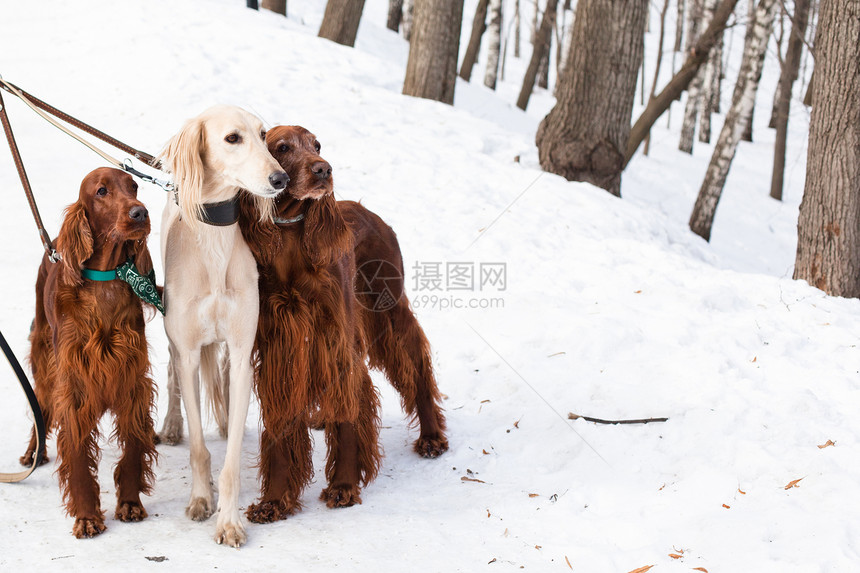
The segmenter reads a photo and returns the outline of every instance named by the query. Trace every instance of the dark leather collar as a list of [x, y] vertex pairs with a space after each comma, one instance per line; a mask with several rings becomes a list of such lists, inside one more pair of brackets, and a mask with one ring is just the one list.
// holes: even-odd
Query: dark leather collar
[[200, 220], [207, 224], [215, 226], [228, 226], [234, 224], [238, 221], [238, 216], [239, 194], [230, 199], [225, 201], [214, 203], [206, 203], [202, 205], [203, 211]]

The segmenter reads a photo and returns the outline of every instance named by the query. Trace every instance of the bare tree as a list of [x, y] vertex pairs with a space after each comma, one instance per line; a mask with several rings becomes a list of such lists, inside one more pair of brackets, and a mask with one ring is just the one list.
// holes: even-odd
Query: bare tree
[[[687, 89], [687, 97], [678, 148], [683, 152], [692, 153], [696, 122], [698, 114], [704, 78], [707, 67], [707, 61], [699, 70]], [[690, 0], [688, 19], [689, 24], [687, 32], [687, 51], [695, 44], [700, 28], [705, 29], [712, 14], [708, 8], [711, 0]]]
[[679, 52], [682, 48], [685, 14], [685, 0], [677, 0], [676, 6], [677, 10], [675, 41], [673, 49], [674, 52]]
[[262, 8], [266, 9], [285, 16], [287, 15], [287, 0], [262, 0], [261, 5]]
[[706, 31], [700, 36], [692, 50], [689, 50], [686, 60], [680, 69], [658, 95], [651, 99], [631, 129], [624, 160], [625, 167], [629, 162], [657, 119], [668, 109], [673, 101], [677, 99], [692, 80], [701, 66], [705, 61], [711, 49], [722, 35], [729, 17], [737, 4], [738, 0], [722, 0], [717, 9], [711, 22]]
[[318, 36], [350, 47], [354, 46], [359, 25], [364, 5], [364, 0], [328, 0]]
[[792, 91], [793, 86], [796, 80], [800, 64], [809, 7], [809, 0], [795, 0], [795, 12], [792, 22], [791, 32], [781, 73], [775, 121], [776, 133], [776, 139], [774, 149], [774, 161], [770, 196], [775, 199], [782, 200], [783, 183], [784, 177], [787, 133]]
[[399, 30], [403, 12], [403, 0], [389, 0], [389, 5], [387, 21], [387, 28], [395, 32]]
[[815, 63], [814, 104], [811, 114], [805, 188], [798, 219], [798, 244], [794, 276], [834, 296], [860, 298], [860, 165], [860, 81], [860, 58], [857, 53], [860, 42], [860, 8], [855, 0], [830, 0], [820, 3], [815, 48]]
[[[534, 87], [538, 72], [539, 65], [544, 51], [548, 51], [549, 47], [545, 40], [547, 39], [547, 30], [551, 32], [552, 24], [553, 23], [557, 0], [547, 0], [547, 6], [542, 19], [540, 28], [535, 34], [536, 43], [534, 45], [532, 55], [524, 77], [523, 84], [516, 104], [520, 109], [525, 110]], [[536, 41], [539, 39], [544, 39], [541, 41]]]
[[491, 0], [489, 10], [490, 22], [488, 28], [488, 46], [487, 65], [484, 80], [484, 85], [495, 90], [500, 58], [502, 19], [502, 0]]
[[466, 81], [470, 81], [472, 70], [477, 60], [480, 48], [482, 37], [486, 29], [486, 20], [489, 0], [479, 0], [473, 20], [472, 29], [469, 42], [460, 68], [459, 76]]
[[546, 47], [542, 52], [542, 56], [539, 62], [537, 77], [537, 86], [542, 89], [548, 89], [549, 67], [553, 33], [557, 12], [557, 2], [555, 8], [551, 13], [552, 19], [550, 28], [546, 29], [541, 27], [540, 32], [545, 36], [542, 40]]
[[[664, 0], [664, 4], [660, 16], [660, 27], [657, 56], [653, 80], [649, 97], [649, 101], [653, 99], [656, 92], [656, 88], [663, 57], [663, 48], [665, 33], [665, 23], [669, 5], [669, 0]], [[649, 152], [650, 142], [650, 131], [645, 140], [643, 154], [647, 156]]]
[[714, 216], [726, 179], [746, 122], [750, 120], [750, 115], [757, 90], [776, 7], [776, 0], [759, 0], [756, 10], [754, 26], [744, 52], [732, 102], [716, 145], [689, 222], [692, 231], [709, 241]]
[[404, 95], [411, 95], [453, 104], [456, 81], [460, 33], [462, 21], [463, 0], [415, 0], [413, 27], [403, 91]]
[[515, 8], [513, 20], [514, 30], [514, 51], [513, 55], [516, 59], [520, 57], [521, 47], [520, 3], [520, 0], [515, 0]]
[[639, 68], [643, 55], [643, 41], [649, 0], [628, 0], [609, 2], [598, 0], [579, 0], [568, 65], [562, 76], [556, 105], [540, 124], [536, 136], [540, 162], [544, 169], [561, 175], [569, 180], [590, 182], [619, 197], [621, 179]]

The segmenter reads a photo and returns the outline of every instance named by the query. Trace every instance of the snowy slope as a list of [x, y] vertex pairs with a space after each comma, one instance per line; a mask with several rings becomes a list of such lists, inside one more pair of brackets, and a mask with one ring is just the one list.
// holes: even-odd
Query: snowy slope
[[[246, 10], [240, 0], [122, 2], [49, 0], [36, 9], [5, 2], [0, 23], [0, 75], [55, 105], [146, 151], [156, 152], [186, 118], [217, 102], [243, 105], [271, 124], [302, 124], [317, 134], [334, 169], [338, 196], [362, 201], [398, 230], [416, 311], [432, 343], [449, 423], [451, 451], [438, 460], [420, 460], [409, 448], [418, 433], [406, 427], [396, 396], [384, 380], [376, 376], [384, 398], [382, 441], [386, 454], [380, 477], [363, 491], [363, 506], [329, 511], [316, 499], [324, 485], [321, 434], [317, 436], [316, 481], [305, 493], [306, 510], [282, 523], [248, 527], [249, 543], [238, 552], [213, 544], [214, 522], [192, 523], [183, 514], [190, 488], [187, 444], [161, 448], [154, 494], [144, 501], [151, 518], [137, 525], [113, 521], [115, 444], [104, 441], [100, 478], [109, 531], [95, 540], [77, 541], [61, 508], [57, 481], [48, 465], [20, 484], [0, 486], [0, 570], [207, 570], [394, 571], [559, 570], [623, 572], [651, 564], [656, 571], [850, 571], [858, 563], [860, 525], [855, 512], [860, 484], [859, 301], [833, 298], [791, 279], [796, 215], [803, 187], [807, 111], [794, 107], [785, 204], [768, 200], [772, 135], [765, 127], [776, 73], [771, 53], [756, 119], [756, 144], [742, 145], [717, 214], [712, 245], [691, 234], [685, 226], [712, 147], [697, 142], [693, 157], [675, 151], [682, 107], [675, 103], [672, 128], [657, 124], [650, 158], [636, 157], [623, 177], [623, 200], [540, 171], [533, 141], [536, 125], [553, 104], [550, 94], [536, 94], [526, 114], [512, 107], [526, 61], [508, 58], [507, 78], [496, 94], [480, 86], [458, 82], [456, 107], [400, 96], [408, 45], [385, 27], [385, 0], [368, 1], [355, 50], [315, 38], [324, 3], [294, 0], [289, 18]], [[21, 357], [34, 307], [32, 285], [42, 251], [9, 155], [0, 150], [0, 183], [7, 203], [0, 212], [0, 291], [5, 299], [0, 328]], [[63, 207], [75, 199], [81, 177], [102, 162], [4, 95], [47, 227], [55, 236]], [[7, 374], [0, 413], [8, 436], [0, 446], [0, 467], [11, 472], [24, 447], [29, 425], [22, 395]], [[244, 447], [242, 507], [256, 500], [257, 408], [252, 404]], [[166, 406], [166, 340], [158, 317], [147, 326], [154, 376], [161, 389], [159, 416]], [[475, 271], [474, 289], [431, 291], [424, 282], [436, 265]], [[607, 426], [566, 420], [568, 412], [605, 418], [669, 417], [666, 424]], [[145, 184], [140, 193], [153, 215], [152, 245], [157, 245], [163, 191]], [[507, 285], [480, 284], [480, 267], [504, 262]], [[211, 423], [206, 431], [217, 472], [225, 444]], [[475, 2], [466, 2], [463, 35], [468, 35]], [[656, 33], [650, 33], [646, 65], [651, 66]], [[743, 29], [737, 28], [733, 45], [738, 56]], [[727, 72], [727, 87], [737, 75], [737, 61]]]

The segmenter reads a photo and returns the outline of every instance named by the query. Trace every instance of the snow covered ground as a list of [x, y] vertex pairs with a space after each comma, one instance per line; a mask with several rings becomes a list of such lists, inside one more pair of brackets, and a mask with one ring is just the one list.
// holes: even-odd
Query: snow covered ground
[[[525, 114], [513, 106], [527, 60], [507, 59], [507, 74], [497, 93], [480, 86], [484, 57], [475, 84], [458, 83], [455, 107], [400, 95], [409, 46], [385, 27], [386, 1], [368, 0], [355, 50], [315, 38], [325, 3], [291, 0], [289, 18], [245, 9], [242, 0], [152, 0], [148, 3], [46, 0], [37, 7], [5, 1], [0, 22], [0, 74], [32, 93], [139, 148], [155, 153], [186, 119], [213, 103], [238, 103], [271, 123], [302, 124], [317, 134], [334, 169], [338, 196], [362, 201], [396, 228], [404, 253], [412, 302], [431, 341], [448, 419], [451, 450], [438, 460], [419, 459], [409, 447], [418, 434], [406, 426], [395, 394], [382, 378], [384, 463], [380, 477], [363, 491], [363, 506], [329, 511], [316, 499], [323, 486], [322, 437], [317, 435], [316, 480], [305, 493], [306, 510], [278, 524], [248, 526], [248, 544], [238, 552], [213, 543], [214, 521], [192, 523], [182, 513], [191, 488], [187, 444], [161, 448], [154, 494], [143, 500], [151, 517], [138, 525], [113, 520], [115, 444], [104, 441], [100, 475], [108, 532], [93, 540], [74, 540], [50, 464], [19, 485], [0, 485], [0, 570], [142, 570], [453, 571], [502, 570], [624, 572], [654, 564], [653, 571], [766, 572], [853, 571], [860, 562], [860, 417], [860, 301], [834, 298], [792, 279], [797, 211], [803, 188], [809, 111], [796, 104], [792, 111], [785, 203], [768, 199], [773, 133], [765, 127], [777, 74], [775, 52], [770, 52], [755, 121], [755, 143], [740, 146], [708, 245], [685, 226], [713, 146], [696, 142], [693, 157], [676, 151], [682, 104], [654, 128], [651, 157], [636, 156], [623, 177], [621, 201], [594, 187], [541, 173], [533, 141], [537, 124], [554, 103], [550, 93], [537, 93]], [[20, 357], [25, 357], [41, 248], [9, 155], [0, 150], [0, 184], [6, 205], [0, 211], [0, 290], [4, 301], [0, 327]], [[47, 227], [56, 236], [63, 207], [75, 199], [81, 178], [102, 160], [4, 95]], [[9, 372], [2, 381], [0, 469], [14, 471], [30, 428], [23, 396]], [[258, 408], [252, 404], [244, 446], [243, 508], [257, 497]], [[159, 424], [166, 405], [166, 341], [159, 317], [147, 326], [154, 376], [160, 387]], [[666, 416], [669, 422], [644, 426], [607, 426], [567, 420], [568, 412], [610, 419]], [[163, 191], [145, 184], [140, 191], [153, 216], [152, 246], [158, 244]], [[744, 28], [737, 27], [722, 99], [727, 103], [737, 71]], [[206, 431], [216, 472], [223, 459], [225, 443], [211, 422]], [[646, 39], [649, 88], [658, 29], [654, 23]], [[475, 1], [466, 2], [463, 37], [469, 34]], [[438, 270], [442, 290], [430, 290]]]

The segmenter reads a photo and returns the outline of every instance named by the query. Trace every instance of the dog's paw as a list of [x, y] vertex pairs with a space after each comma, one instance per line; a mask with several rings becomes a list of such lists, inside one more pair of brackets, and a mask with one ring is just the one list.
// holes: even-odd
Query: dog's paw
[[146, 518], [148, 514], [139, 502], [131, 501], [119, 502], [114, 515], [115, 519], [125, 522], [139, 522]]
[[[35, 453], [34, 451], [28, 450], [24, 455], [19, 458], [20, 464], [25, 467], [29, 467], [32, 465]], [[43, 465], [47, 464], [50, 460], [45, 452], [42, 457], [39, 465]]]
[[425, 458], [434, 458], [438, 457], [449, 449], [447, 438], [444, 435], [440, 434], [436, 436], [422, 436], [414, 443], [414, 450], [421, 456]]
[[72, 531], [76, 538], [81, 539], [95, 537], [107, 529], [102, 519], [86, 518], [77, 518]]
[[163, 425], [161, 432], [156, 435], [156, 443], [163, 443], [169, 445], [175, 445], [181, 442], [183, 437], [183, 421], [181, 416], [175, 417], [168, 416]]
[[247, 538], [244, 527], [239, 523], [226, 523], [217, 527], [215, 538], [216, 543], [220, 544], [224, 544], [232, 547], [239, 548], [246, 542]]
[[328, 508], [348, 507], [362, 503], [360, 495], [360, 489], [358, 485], [338, 484], [333, 484], [324, 489], [319, 498], [326, 503]]
[[202, 497], [197, 497], [191, 499], [191, 500], [186, 508], [186, 515], [191, 519], [197, 521], [203, 521], [209, 518], [213, 512], [213, 500]]
[[281, 503], [277, 501], [262, 501], [248, 507], [245, 514], [249, 521], [260, 524], [267, 523], [271, 523], [279, 520], [283, 520], [292, 515], [299, 509], [298, 504], [283, 508]]

